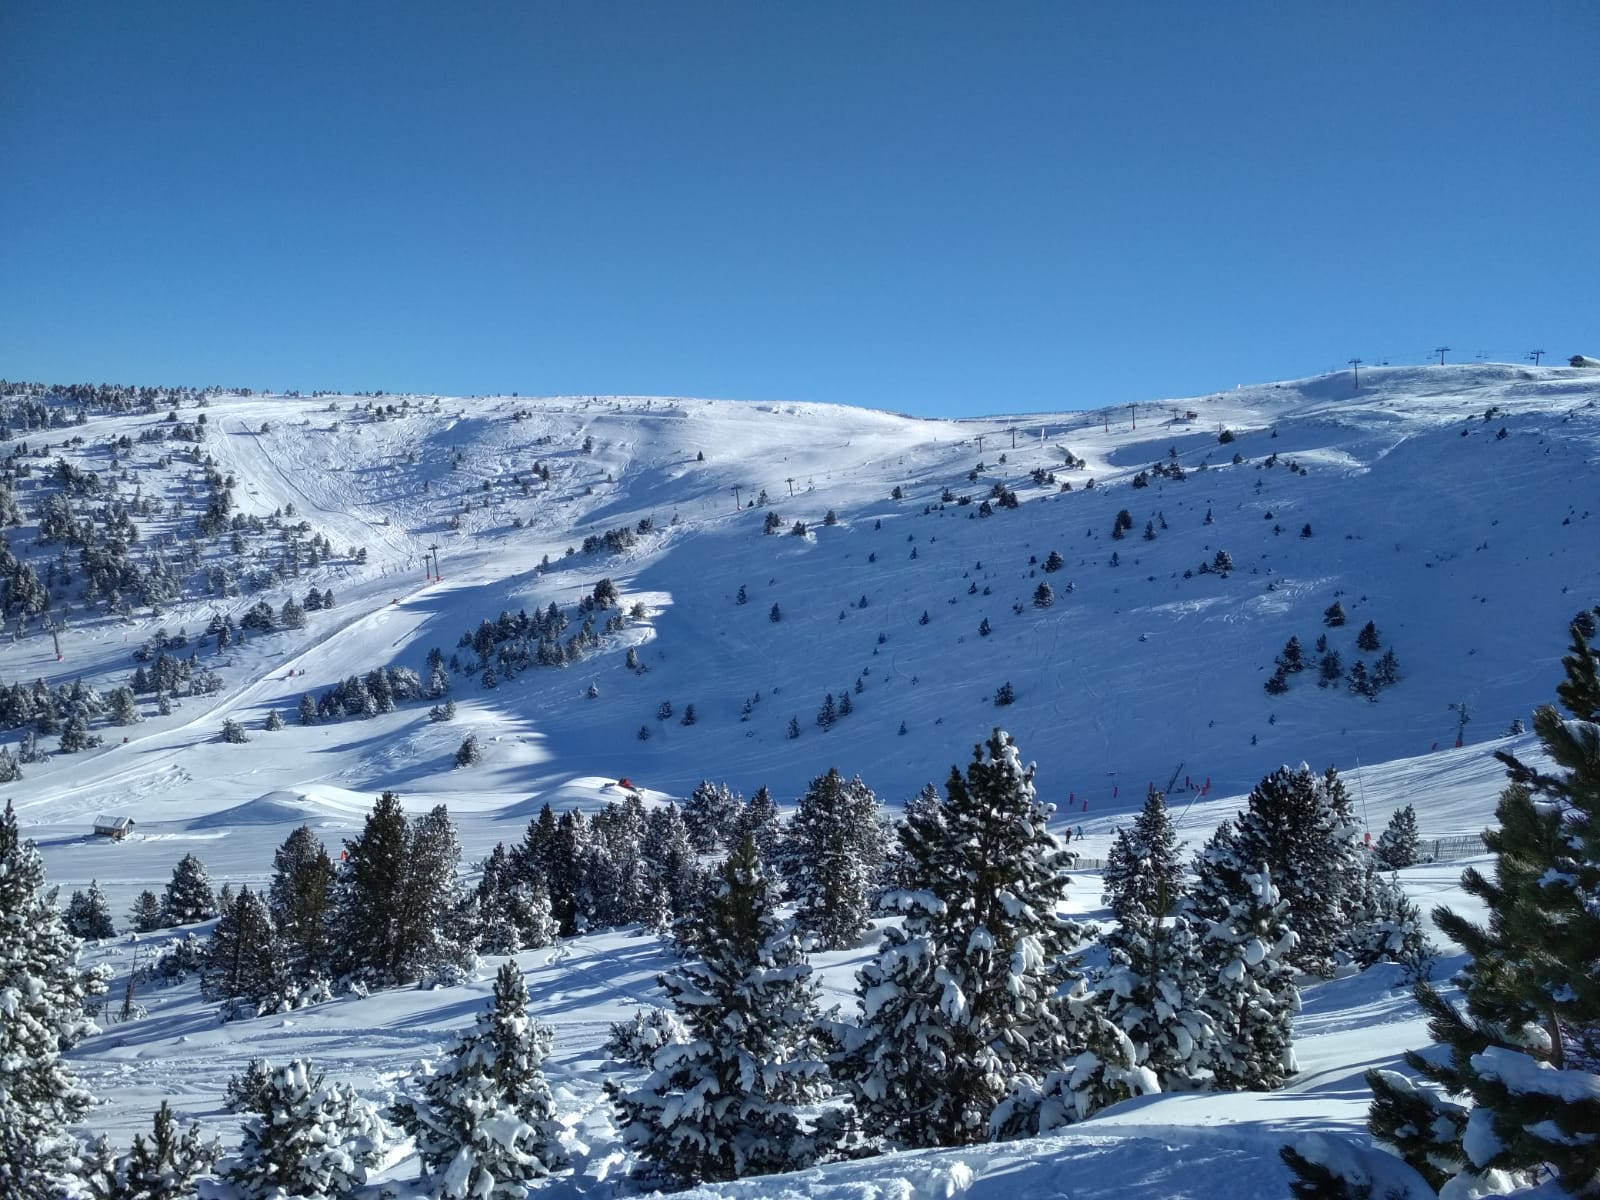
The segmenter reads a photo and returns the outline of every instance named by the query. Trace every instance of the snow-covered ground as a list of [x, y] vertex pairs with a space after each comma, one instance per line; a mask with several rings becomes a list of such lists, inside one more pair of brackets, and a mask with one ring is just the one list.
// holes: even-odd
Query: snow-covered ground
[[[206, 446], [246, 514], [292, 510], [339, 550], [267, 599], [331, 587], [338, 606], [309, 613], [307, 626], [208, 653], [226, 687], [111, 733], [104, 748], [50, 758], [5, 788], [64, 894], [98, 878], [118, 915], [192, 850], [218, 883], [264, 883], [275, 847], [303, 822], [335, 848], [386, 789], [416, 812], [448, 804], [468, 862], [517, 837], [540, 806], [598, 808], [627, 775], [653, 800], [684, 796], [703, 777], [749, 792], [765, 783], [786, 808], [828, 766], [859, 774], [891, 806], [946, 775], [996, 723], [1012, 732], [1081, 854], [1099, 856], [1152, 784], [1166, 789], [1182, 836], [1196, 844], [1279, 762], [1339, 766], [1375, 836], [1398, 805], [1414, 804], [1425, 838], [1471, 834], [1490, 822], [1502, 777], [1490, 751], [1531, 745], [1503, 731], [1554, 695], [1568, 619], [1600, 599], [1600, 371], [1481, 366], [1383, 369], [1296, 381], [1129, 409], [942, 422], [827, 406], [630, 398], [406, 398], [398, 415], [378, 421], [352, 397], [212, 396]], [[1386, 967], [1311, 989], [1298, 1027], [1301, 1074], [1279, 1094], [1149, 1097], [1047, 1140], [848, 1164], [717, 1191], [903, 1197], [989, 1191], [1131, 1197], [1286, 1194], [1275, 1147], [1307, 1132], [1360, 1129], [1367, 1097], [1360, 1073], [1428, 1040], [1402, 980]], [[73, 1066], [104, 1101], [86, 1125], [124, 1142], [161, 1099], [227, 1134], [222, 1085], [251, 1058], [304, 1056], [375, 1095], [443, 1048], [488, 1000], [493, 959], [465, 987], [344, 998], [288, 1016], [222, 1025], [189, 984], [146, 992], [147, 1018], [109, 1027], [72, 1054]], [[298, 698], [387, 663], [413, 667], [504, 611], [571, 605], [604, 577], [648, 613], [576, 665], [528, 671], [489, 690], [456, 675], [457, 719], [433, 724], [417, 703], [367, 720], [298, 726]], [[558, 1188], [605, 1189], [625, 1169], [600, 1091], [606, 1025], [657, 999], [653, 978], [666, 959], [653, 938], [618, 930], [521, 956], [536, 1013], [557, 1031], [553, 1080], [570, 1121], [577, 1172]], [[0, 648], [0, 682], [81, 679], [107, 691], [133, 674], [132, 651], [160, 628], [198, 634], [217, 610], [241, 615], [259, 596], [189, 596], [159, 615], [70, 616], [59, 646], [38, 632]], [[1401, 680], [1372, 703], [1304, 672], [1277, 698], [1262, 688], [1286, 639], [1326, 636], [1349, 664], [1368, 619], [1400, 660]], [[162, 416], [117, 415], [81, 427], [87, 444], [50, 451], [102, 471], [110, 439], [160, 425]], [[1403, 873], [1418, 902], [1467, 908], [1451, 863]], [[586, 535], [653, 522], [624, 555], [565, 553]], [[863, 948], [822, 962], [829, 993], [848, 1010]], [[92, 838], [89, 824], [102, 811], [133, 815], [137, 831], [120, 844]], [[812, 720], [825, 694], [850, 694], [856, 710], [825, 733]], [[149, 944], [120, 939], [92, 951], [125, 973]], [[453, 753], [469, 730], [485, 743], [482, 764], [454, 770]], [[1100, 908], [1098, 878], [1082, 874], [1073, 904], [1091, 917]], [[997, 481], [1016, 492], [1020, 506], [974, 515]], [[246, 725], [249, 744], [217, 741], [225, 716]], [[158, 487], [152, 452], [121, 463]], [[1134, 478], [1158, 462], [1181, 464], [1186, 478]], [[1321, 614], [1337, 598], [1349, 623], [1329, 630]], [[1054, 587], [1053, 606], [1032, 604], [1040, 581]], [[1225, 549], [1235, 569], [1199, 572]], [[1013, 684], [1016, 703], [994, 707], [1000, 683]], [[289, 723], [273, 733], [260, 726], [275, 707]], [[1469, 708], [1464, 747], [1452, 703]], [[1135, 524], [1113, 540], [1119, 509]]]

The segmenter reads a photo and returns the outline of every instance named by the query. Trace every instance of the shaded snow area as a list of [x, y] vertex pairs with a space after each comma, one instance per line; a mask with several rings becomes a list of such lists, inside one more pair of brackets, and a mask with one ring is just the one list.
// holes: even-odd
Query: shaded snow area
[[[1457, 857], [1491, 820], [1504, 777], [1495, 749], [1537, 758], [1537, 739], [1508, 730], [1553, 697], [1572, 615], [1600, 601], [1600, 383], [1592, 371], [1483, 366], [1365, 369], [1358, 394], [1344, 374], [1104, 411], [940, 421], [829, 406], [641, 398], [208, 396], [200, 450], [231, 483], [233, 512], [306, 524], [332, 551], [286, 569], [276, 541], [250, 536], [228, 586], [209, 591], [204, 574], [234, 551], [206, 544], [163, 610], [72, 598], [54, 639], [39, 618], [0, 649], [0, 683], [85, 684], [105, 694], [132, 681], [139, 648], [180, 629], [221, 683], [212, 695], [138, 696], [139, 723], [95, 726], [105, 744], [24, 764], [22, 779], [1, 785], [64, 897], [98, 880], [120, 928], [140, 891], [162, 891], [185, 853], [202, 859], [214, 884], [265, 886], [282, 840], [308, 824], [336, 855], [385, 790], [414, 815], [447, 806], [468, 867], [521, 834], [543, 805], [594, 812], [632, 787], [653, 808], [714, 779], [748, 795], [765, 784], [785, 812], [829, 766], [860, 777], [891, 810], [950, 773], [997, 724], [1011, 733], [1072, 849], [1094, 862], [1154, 787], [1165, 790], [1179, 839], [1196, 849], [1279, 764], [1337, 765], [1374, 840], [1399, 806], [1413, 805], [1423, 842]], [[1321, 1135], [1362, 1133], [1370, 1094], [1361, 1076], [1430, 1041], [1401, 970], [1384, 965], [1307, 988], [1295, 1024], [1298, 1074], [1278, 1093], [1147, 1095], [1046, 1138], [841, 1163], [696, 1192], [869, 1200], [1286, 1196], [1285, 1142], [1322, 1161], [1344, 1152]], [[347, 995], [284, 1015], [222, 1023], [193, 980], [142, 990], [143, 1019], [109, 1023], [67, 1058], [100, 1103], [81, 1126], [125, 1146], [162, 1100], [235, 1144], [239, 1119], [222, 1109], [223, 1086], [252, 1059], [306, 1058], [376, 1102], [449, 1047], [489, 1004], [497, 956], [456, 986]], [[549, 1075], [573, 1167], [542, 1187], [549, 1195], [626, 1193], [631, 1166], [602, 1085], [627, 1073], [602, 1051], [610, 1024], [664, 999], [655, 977], [674, 961], [657, 937], [630, 927], [518, 954], [533, 1014], [555, 1030]], [[169, 425], [165, 399], [151, 412], [95, 412], [76, 427], [9, 432], [36, 474], [62, 460], [169, 503], [139, 520], [140, 546], [182, 560], [202, 468], [149, 436]], [[575, 606], [609, 578], [628, 617], [560, 664], [487, 679], [468, 640], [483, 622]], [[433, 647], [449, 662], [453, 720], [430, 720], [431, 699], [400, 700], [387, 712], [300, 724], [301, 699], [388, 665], [426, 676]], [[197, 648], [208, 623], [318, 589], [336, 598], [294, 627]], [[1398, 879], [1425, 914], [1441, 903], [1477, 918], [1453, 861], [1409, 867]], [[1393, 651], [1399, 677], [1368, 699], [1339, 678], [1318, 686], [1319, 637], [1350, 667]], [[855, 1013], [855, 974], [875, 945], [816, 956], [824, 1003]], [[112, 1009], [130, 972], [177, 931], [94, 943], [86, 959], [113, 967]], [[63, 548], [44, 543], [25, 489], [10, 549], [44, 574]], [[1093, 867], [1075, 872], [1068, 915], [1104, 922], [1100, 878]], [[1308, 660], [1277, 695], [1264, 687], [1291, 636]], [[1557, 1093], [1582, 1082], [1522, 1070], [1506, 1086]], [[402, 1151], [379, 1179], [403, 1196], [418, 1172]], [[121, 842], [92, 835], [102, 813], [135, 818]], [[816, 720], [827, 696], [852, 702], [826, 729]], [[1460, 965], [1459, 947], [1442, 945], [1435, 980]], [[469, 732], [482, 750], [477, 763], [455, 764]], [[0, 743], [16, 754], [20, 729], [0, 729]], [[1371, 621], [1382, 649], [1357, 647]], [[254, 591], [244, 563], [271, 571]], [[227, 719], [249, 740], [220, 740]]]

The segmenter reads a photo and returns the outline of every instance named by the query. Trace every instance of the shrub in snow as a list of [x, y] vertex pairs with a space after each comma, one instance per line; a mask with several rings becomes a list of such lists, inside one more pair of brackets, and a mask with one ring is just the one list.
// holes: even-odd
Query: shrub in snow
[[1070, 978], [1063, 958], [1084, 937], [1082, 927], [1057, 915], [1067, 888], [1065, 869], [1072, 857], [1047, 831], [1048, 810], [1035, 799], [1032, 766], [1024, 767], [1012, 738], [997, 728], [963, 773], [952, 768], [943, 803], [920, 805], [898, 827], [897, 871], [909, 886], [883, 897], [882, 908], [902, 914], [902, 927], [889, 927], [876, 958], [857, 973], [861, 1022], [835, 1063], [868, 1133], [905, 1146], [956, 1145], [989, 1138], [991, 1116], [1007, 1094], [1064, 1065], [1083, 1045], [1059, 992]]
[[412, 1079], [409, 1093], [391, 1107], [394, 1122], [415, 1139], [426, 1184], [442, 1200], [523, 1200], [528, 1184], [568, 1165], [559, 1143], [560, 1127], [554, 1117], [554, 1102], [542, 1068], [551, 1048], [551, 1031], [528, 1015], [526, 987], [516, 963], [506, 962], [497, 973], [492, 1004], [441, 1065]]
[[106, 969], [78, 970], [79, 942], [67, 930], [50, 894], [44, 892], [45, 872], [34, 842], [22, 840], [10, 800], [0, 821], [0, 1132], [0, 1195], [30, 1198], [59, 1195], [56, 1185], [74, 1148], [64, 1128], [84, 1115], [93, 1098], [75, 1083], [60, 1054], [97, 1030], [84, 1011], [85, 1001], [106, 992]]
[[[1479, 925], [1445, 908], [1434, 913], [1437, 926], [1472, 955], [1457, 979], [1465, 994], [1465, 1009], [1458, 1008], [1425, 981], [1415, 991], [1447, 1055], [1407, 1053], [1407, 1064], [1425, 1083], [1391, 1072], [1368, 1072], [1374, 1095], [1368, 1127], [1433, 1186], [1460, 1195], [1480, 1195], [1526, 1187], [1550, 1173], [1560, 1194], [1579, 1196], [1600, 1192], [1600, 993], [1595, 987], [1594, 948], [1600, 944], [1600, 695], [1594, 653], [1576, 627], [1559, 696], [1574, 717], [1567, 721], [1550, 705], [1537, 710], [1533, 725], [1556, 772], [1532, 769], [1507, 752], [1497, 752], [1510, 778], [1497, 807], [1497, 825], [1483, 835], [1496, 860], [1492, 882], [1473, 867], [1463, 873], [1461, 886], [1488, 906], [1488, 925]], [[1359, 1196], [1362, 1181], [1335, 1156], [1306, 1155], [1286, 1146], [1283, 1154], [1299, 1178], [1330, 1196]]]
[[818, 1097], [825, 1072], [816, 1038], [817, 990], [796, 936], [780, 924], [752, 840], [730, 853], [692, 928], [685, 930], [688, 954], [679, 969], [659, 978], [690, 1036], [687, 1042], [663, 1046], [651, 1060], [652, 1074], [636, 1089], [608, 1084], [624, 1141], [650, 1164], [661, 1181], [681, 1186], [703, 1181], [723, 1181], [803, 1167], [826, 1151], [831, 1134], [803, 1120], [797, 1107]]
[[689, 1040], [688, 1030], [670, 1009], [653, 1006], [636, 1010], [631, 1019], [611, 1024], [609, 1036], [603, 1047], [609, 1057], [634, 1067], [649, 1069], [656, 1052], [667, 1045], [681, 1045]]
[[315, 1197], [336, 1200], [367, 1181], [368, 1172], [381, 1161], [388, 1136], [376, 1107], [358, 1097], [349, 1085], [329, 1084], [302, 1059], [274, 1071], [258, 1098], [262, 1106], [244, 1123], [242, 1143], [237, 1154], [221, 1162], [218, 1181], [200, 1183], [201, 1200], [277, 1200], [281, 1197]]
[[458, 748], [454, 756], [454, 766], [458, 768], [475, 765], [482, 760], [482, 747], [475, 733], [469, 733]]

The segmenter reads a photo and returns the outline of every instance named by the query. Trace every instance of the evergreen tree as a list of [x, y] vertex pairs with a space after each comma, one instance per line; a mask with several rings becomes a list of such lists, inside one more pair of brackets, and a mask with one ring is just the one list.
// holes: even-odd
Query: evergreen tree
[[1113, 1040], [1119, 1046], [1126, 1044], [1125, 1060], [1109, 1064], [1094, 1063], [1105, 1054], [1088, 1055], [1086, 1078], [1077, 1079], [1075, 1106], [1084, 1115], [1133, 1095], [1196, 1088], [1203, 1082], [1216, 1054], [1218, 1031], [1206, 999], [1212, 984], [1201, 946], [1203, 933], [1182, 912], [1169, 916], [1135, 910], [1131, 919], [1107, 937], [1108, 965], [1098, 976], [1093, 999], [1104, 1019], [1121, 1037]]
[[826, 774], [813, 779], [786, 828], [782, 856], [792, 895], [799, 902], [795, 920], [800, 930], [816, 935], [820, 947], [832, 951], [849, 947], [870, 927], [870, 915], [878, 890], [878, 876], [887, 853], [881, 808], [872, 792], [857, 776], [847, 781], [832, 767]]
[[[1357, 826], [1341, 781], [1332, 769], [1320, 778], [1303, 765], [1296, 769], [1282, 767], [1260, 781], [1250, 794], [1234, 828], [1234, 848], [1243, 869], [1252, 870], [1265, 866], [1286, 909], [1289, 926], [1297, 936], [1289, 961], [1308, 974], [1330, 977], [1339, 961], [1343, 938], [1349, 933], [1346, 917], [1362, 875], [1357, 842]], [[1220, 919], [1219, 912], [1204, 913], [1212, 920]]]
[[[1600, 976], [1595, 973], [1595, 949], [1600, 942], [1600, 727], [1584, 681], [1595, 660], [1580, 630], [1576, 630], [1560, 698], [1578, 705], [1569, 721], [1548, 705], [1535, 712], [1534, 728], [1557, 771], [1548, 774], [1499, 751], [1510, 781], [1499, 797], [1497, 826], [1484, 834], [1495, 860], [1493, 880], [1470, 866], [1461, 876], [1464, 890], [1486, 903], [1489, 922], [1481, 926], [1441, 906], [1432, 915], [1440, 930], [1467, 950], [1471, 960], [1457, 977], [1466, 1001], [1460, 1009], [1424, 980], [1415, 992], [1446, 1055], [1406, 1054], [1407, 1064], [1426, 1084], [1383, 1070], [1366, 1076], [1375, 1094], [1367, 1125], [1376, 1139], [1392, 1146], [1432, 1187], [1475, 1196], [1529, 1185], [1547, 1171], [1562, 1194], [1586, 1197], [1600, 1188], [1600, 1008]], [[1329, 1197], [1360, 1196], [1361, 1184], [1339, 1166], [1348, 1155], [1307, 1157], [1287, 1146], [1282, 1153], [1304, 1186]]]
[[220, 1152], [219, 1139], [204, 1140], [197, 1122], [181, 1134], [169, 1103], [164, 1099], [155, 1113], [151, 1138], [136, 1133], [128, 1153], [116, 1156], [103, 1136], [94, 1142], [81, 1175], [93, 1200], [185, 1200], [195, 1194], [195, 1180], [210, 1172]]
[[744, 805], [733, 825], [731, 843], [737, 845], [747, 838], [753, 839], [759, 857], [764, 865], [776, 869], [782, 832], [779, 810], [768, 788], [763, 784]]
[[398, 910], [405, 879], [409, 836], [408, 823], [397, 794], [385, 791], [375, 803], [358, 838], [346, 841], [345, 857], [339, 872], [335, 963], [340, 974], [361, 975], [380, 985], [400, 981], [401, 965], [409, 950], [401, 938]]
[[884, 907], [903, 914], [902, 928], [889, 927], [876, 959], [857, 974], [862, 1027], [837, 1064], [868, 1132], [900, 1145], [953, 1145], [988, 1138], [992, 1116], [1007, 1093], [1064, 1064], [1081, 1048], [1056, 993], [1069, 978], [1064, 958], [1084, 936], [1081, 927], [1057, 915], [1068, 884], [1063, 870], [1071, 857], [1047, 831], [1047, 810], [1035, 799], [1032, 768], [1023, 766], [1012, 738], [997, 728], [985, 746], [978, 746], [965, 775], [952, 768], [944, 803], [906, 819], [898, 833], [913, 889], [885, 896]]
[[457, 877], [460, 864], [460, 850], [452, 820], [444, 805], [438, 805], [410, 824], [403, 881], [396, 915], [397, 937], [396, 981], [403, 982], [424, 978], [444, 967], [469, 968], [476, 960], [475, 920], [465, 926], [462, 919], [463, 895]]
[[753, 843], [748, 840], [731, 852], [690, 936], [687, 957], [677, 970], [659, 979], [691, 1037], [687, 1043], [663, 1045], [652, 1058], [653, 1073], [635, 1090], [609, 1084], [623, 1140], [675, 1185], [723, 1181], [803, 1167], [827, 1150], [828, 1135], [803, 1123], [796, 1107], [816, 1097], [825, 1069], [816, 1054], [817, 988], [796, 937], [778, 922]]
[[228, 1015], [234, 1001], [254, 1005], [266, 999], [279, 981], [277, 937], [266, 902], [260, 894], [245, 886], [237, 897], [223, 908], [206, 949], [201, 975], [201, 993], [208, 999], [224, 1002], [224, 1015]]
[[160, 901], [153, 891], [145, 889], [137, 898], [129, 914], [129, 922], [133, 931], [139, 933], [150, 932], [163, 928], [163, 915]]
[[217, 915], [217, 902], [205, 867], [194, 854], [188, 853], [178, 863], [166, 888], [162, 904], [163, 927], [191, 924], [211, 919]]
[[547, 877], [552, 915], [563, 938], [573, 936], [588, 926], [588, 914], [584, 906], [584, 865], [588, 858], [589, 833], [588, 824], [581, 812], [571, 811], [561, 815], [557, 821], [551, 849]]
[[360, 1099], [348, 1085], [326, 1084], [321, 1073], [313, 1074], [309, 1062], [298, 1060], [274, 1071], [258, 1098], [262, 1107], [243, 1124], [243, 1141], [237, 1154], [219, 1164], [227, 1187], [208, 1189], [208, 1200], [278, 1200], [290, 1197], [316, 1197], [320, 1200], [338, 1200], [366, 1181], [369, 1170], [380, 1164], [386, 1140], [384, 1127], [374, 1106]]
[[929, 782], [914, 796], [905, 802], [901, 816], [892, 825], [887, 838], [887, 852], [881, 877], [884, 890], [890, 891], [913, 890], [917, 885], [917, 866], [907, 851], [899, 832], [900, 826], [915, 818], [925, 822], [936, 821], [942, 800], [935, 784]]
[[528, 1015], [526, 986], [516, 964], [508, 961], [498, 969], [491, 1006], [434, 1071], [413, 1078], [409, 1094], [392, 1106], [393, 1120], [416, 1141], [427, 1187], [442, 1200], [524, 1200], [528, 1184], [568, 1165], [559, 1143], [560, 1126], [554, 1117], [554, 1100], [541, 1068], [551, 1050], [551, 1031]]
[[481, 917], [479, 948], [487, 953], [505, 954], [549, 945], [555, 938], [557, 931], [551, 911], [548, 887], [542, 874], [528, 878], [519, 870], [513, 854], [502, 843], [498, 843], [481, 865], [481, 876], [477, 891], [477, 907]]
[[115, 937], [115, 929], [109, 903], [97, 880], [92, 880], [87, 894], [74, 892], [66, 917], [69, 932], [82, 940], [98, 940]]
[[1374, 621], [1368, 621], [1359, 632], [1357, 639], [1357, 647], [1361, 650], [1368, 653], [1375, 653], [1382, 645]]
[[1291, 958], [1298, 938], [1289, 923], [1288, 906], [1280, 897], [1268, 865], [1248, 859], [1248, 844], [1229, 821], [1223, 823], [1200, 853], [1196, 864], [1197, 878], [1184, 914], [1194, 929], [1202, 933], [1201, 951], [1210, 977], [1200, 1006], [1213, 1019], [1215, 1035], [1209, 1061], [1217, 1087], [1272, 1091], [1298, 1070], [1292, 1047], [1293, 1017], [1301, 1005]]
[[1291, 636], [1276, 660], [1276, 664], [1286, 673], [1296, 673], [1303, 670], [1305, 665], [1303, 658], [1302, 646], [1297, 636]]
[[1412, 866], [1419, 862], [1420, 844], [1416, 814], [1413, 806], [1409, 804], [1395, 810], [1388, 825], [1378, 839], [1374, 852], [1374, 861], [1380, 869], [1392, 871]]
[[1175, 910], [1183, 898], [1183, 871], [1177, 840], [1162, 792], [1149, 791], [1144, 806], [1130, 828], [1116, 830], [1103, 873], [1104, 899], [1118, 923], [1125, 926], [1142, 918], [1147, 924]]
[[649, 811], [640, 853], [650, 877], [646, 898], [646, 910], [640, 918], [657, 931], [666, 929], [675, 916], [683, 916], [693, 911], [704, 889], [705, 882], [690, 841], [687, 825], [678, 806], [670, 804]]
[[85, 1001], [106, 991], [106, 970], [78, 970], [79, 942], [66, 929], [51, 892], [46, 894], [44, 868], [35, 843], [22, 840], [13, 807], [8, 800], [0, 826], [0, 1014], [0, 1152], [0, 1195], [40, 1200], [60, 1194], [54, 1182], [64, 1172], [75, 1146], [64, 1128], [84, 1115], [93, 1100], [73, 1079], [60, 1055], [97, 1029], [84, 1012]]
[[317, 710], [315, 700], [307, 693], [302, 695], [297, 708], [297, 720], [303, 726], [309, 726], [315, 724], [317, 720]]
[[277, 731], [282, 729], [285, 724], [281, 712], [277, 709], [273, 707], [269, 712], [263, 723], [263, 729], [267, 731]]
[[274, 854], [273, 874], [268, 893], [268, 907], [282, 943], [286, 969], [295, 979], [306, 980], [329, 967], [328, 924], [331, 917], [335, 870], [328, 852], [309, 826], [303, 825], [293, 831]]
[[724, 784], [702, 779], [683, 806], [682, 815], [687, 826], [691, 843], [698, 853], [711, 853], [728, 843], [743, 806], [741, 799]]
[[475, 733], [469, 733], [460, 745], [454, 755], [454, 767], [459, 768], [474, 765], [481, 761], [483, 754], [481, 745]]
[[242, 725], [232, 718], [228, 718], [223, 721], [219, 734], [219, 740], [228, 743], [239, 744], [246, 743], [250, 741]]

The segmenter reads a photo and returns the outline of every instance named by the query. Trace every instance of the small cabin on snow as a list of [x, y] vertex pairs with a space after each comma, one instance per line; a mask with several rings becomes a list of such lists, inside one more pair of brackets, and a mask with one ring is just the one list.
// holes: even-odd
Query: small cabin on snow
[[102, 837], [108, 837], [114, 840], [123, 840], [136, 824], [133, 818], [125, 815], [103, 815], [96, 817], [94, 824], [94, 835]]

